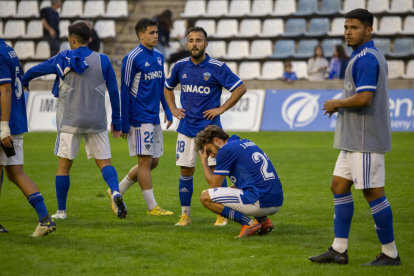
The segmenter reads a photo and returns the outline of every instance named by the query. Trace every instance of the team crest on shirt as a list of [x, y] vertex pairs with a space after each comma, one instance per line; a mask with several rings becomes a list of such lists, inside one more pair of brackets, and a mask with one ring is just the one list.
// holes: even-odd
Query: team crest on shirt
[[148, 152], [151, 148], [151, 144], [145, 144], [145, 148]]
[[162, 61], [161, 57], [158, 57], [157, 59], [158, 63], [162, 66]]
[[178, 154], [176, 154], [176, 161], [178, 161], [180, 157], [180, 155]]
[[206, 72], [202, 75], [204, 76], [204, 80], [207, 81], [210, 79], [211, 75], [209, 72]]

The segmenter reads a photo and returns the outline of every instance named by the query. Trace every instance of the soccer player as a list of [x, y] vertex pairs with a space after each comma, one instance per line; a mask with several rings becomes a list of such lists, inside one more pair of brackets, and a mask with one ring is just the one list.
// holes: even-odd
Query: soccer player
[[156, 22], [148, 18], [142, 18], [137, 23], [135, 27], [136, 34], [140, 40], [140, 45], [133, 49], [123, 60], [121, 72], [121, 98], [122, 114], [129, 114], [122, 117], [122, 137], [128, 140], [129, 150], [130, 156], [138, 156], [138, 165], [131, 169], [129, 173], [120, 184], [120, 188], [123, 194], [132, 184], [138, 181], [148, 208], [147, 215], [173, 215], [173, 213], [158, 206], [154, 197], [152, 184], [151, 171], [158, 166], [159, 159], [163, 154], [163, 137], [159, 115], [161, 102], [165, 111], [165, 122], [168, 118], [167, 129], [172, 125], [172, 115], [165, 101], [163, 90], [163, 84], [165, 79], [164, 72], [164, 57], [158, 50], [154, 48], [158, 42], [158, 28]]
[[354, 204], [351, 192], [352, 185], [357, 189], [361, 190], [371, 209], [376, 231], [382, 246], [382, 252], [373, 261], [363, 264], [367, 266], [377, 266], [400, 265], [401, 263], [394, 239], [392, 210], [385, 195], [384, 186], [385, 178], [384, 153], [391, 150], [391, 127], [389, 105], [388, 80], [388, 72], [387, 63], [382, 53], [378, 51], [371, 39], [373, 20], [373, 14], [364, 9], [358, 9], [348, 12], [345, 16], [344, 32], [347, 45], [354, 49], [345, 73], [345, 82], [341, 99], [326, 101], [323, 109], [330, 117], [333, 113], [338, 112], [337, 122], [334, 141], [334, 147], [341, 150], [334, 170], [331, 188], [334, 198], [334, 228], [335, 238], [331, 247], [324, 253], [309, 258], [312, 262], [348, 264], [347, 250], [349, 233], [354, 210]]
[[[211, 188], [203, 191], [200, 200], [205, 207], [215, 213], [232, 220], [242, 225], [239, 237], [246, 237], [257, 234], [269, 234], [273, 229], [273, 224], [267, 216], [275, 214], [279, 211], [283, 203], [283, 193], [281, 183], [272, 163], [265, 153], [254, 143], [246, 139], [242, 139], [236, 135], [230, 136], [217, 126], [209, 125], [195, 137], [195, 149], [199, 152], [205, 176]], [[224, 188], [220, 186], [227, 175], [234, 184], [229, 188]], [[208, 156], [216, 159], [216, 166], [213, 173], [208, 164]], [[248, 216], [255, 216], [254, 220]]]
[[[216, 125], [221, 127], [220, 115], [235, 105], [244, 94], [246, 92], [246, 88], [241, 79], [234, 74], [225, 63], [221, 62], [210, 57], [205, 51], [208, 44], [206, 31], [200, 27], [191, 27], [187, 32], [187, 46], [191, 56], [180, 60], [174, 66], [170, 75], [165, 82], [164, 94], [173, 116], [180, 120], [177, 131], [178, 133], [176, 153], [176, 165], [181, 167], [181, 173], [179, 181], [179, 194], [182, 211], [182, 215], [179, 221], [176, 225], [183, 226], [191, 224], [190, 213], [191, 200], [193, 192], [193, 179], [198, 153], [195, 149], [194, 137], [208, 125]], [[175, 98], [173, 90], [180, 82], [181, 86], [181, 93], [180, 98], [182, 109], [177, 109], [175, 102]], [[220, 101], [223, 87], [232, 92], [231, 97], [224, 103], [220, 107]], [[218, 216], [215, 225], [222, 226], [227, 224], [227, 219]], [[214, 170], [215, 160], [209, 158], [209, 164]], [[224, 177], [223, 182], [223, 187], [227, 187], [227, 183]]]
[[27, 87], [30, 80], [43, 75], [54, 74], [58, 76], [55, 82], [53, 93], [59, 99], [57, 108], [56, 121], [58, 133], [54, 152], [59, 158], [57, 173], [55, 178], [58, 209], [53, 218], [66, 219], [66, 204], [70, 183], [69, 173], [74, 160], [77, 156], [82, 138], [85, 142], [85, 148], [88, 158], [94, 158], [96, 163], [100, 170], [104, 179], [112, 191], [112, 197], [118, 208], [117, 217], [123, 219], [127, 214], [127, 209], [119, 192], [117, 173], [110, 160], [111, 153], [107, 129], [107, 123], [105, 105], [105, 86], [108, 90], [112, 109], [112, 127], [113, 139], [121, 135], [121, 127], [119, 93], [115, 74], [108, 57], [88, 49], [90, 30], [84, 22], [80, 22], [68, 26], [68, 37], [71, 49], [62, 52], [48, 60], [28, 70], [23, 79], [23, 86]]
[[[6, 45], [3, 39], [0, 39], [0, 100], [1, 104], [0, 109], [1, 116], [0, 129], [0, 134], [2, 146], [0, 149], [0, 174], [3, 174], [3, 166], [9, 180], [18, 186], [38, 214], [39, 223], [32, 236], [44, 236], [56, 230], [56, 223], [51, 219], [44, 203], [44, 199], [35, 183], [23, 172], [23, 134], [28, 131], [25, 101], [22, 84], [22, 70], [19, 59], [14, 51], [10, 46]], [[0, 225], [0, 233], [7, 233], [8, 230]], [[7, 156], [6, 151], [14, 150], [15, 154]], [[1, 191], [1, 183], [0, 185], [0, 193]]]

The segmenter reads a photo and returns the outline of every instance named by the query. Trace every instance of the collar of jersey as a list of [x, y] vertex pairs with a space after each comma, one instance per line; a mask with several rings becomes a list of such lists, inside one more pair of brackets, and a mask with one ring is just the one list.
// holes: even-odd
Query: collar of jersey
[[191, 56], [189, 60], [191, 64], [191, 67], [198, 66], [203, 67], [207, 64], [210, 59], [210, 58], [208, 54], [206, 54], [206, 58], [200, 63], [198, 64], [194, 64], [191, 59]]
[[93, 51], [88, 48], [88, 46], [81, 46], [74, 50], [72, 50], [80, 53], [85, 57], [89, 56]]
[[356, 55], [360, 53], [363, 49], [368, 48], [374, 48], [374, 42], [371, 40], [363, 44], [353, 51], [350, 57], [351, 60], [355, 55]]
[[239, 139], [240, 140], [242, 139], [240, 137], [236, 135], [232, 135], [228, 140], [227, 143], [231, 142], [231, 141]]
[[145, 45], [140, 44], [139, 47], [141, 49], [145, 52], [151, 56], [153, 55], [154, 51], [155, 50], [151, 50], [144, 46]]

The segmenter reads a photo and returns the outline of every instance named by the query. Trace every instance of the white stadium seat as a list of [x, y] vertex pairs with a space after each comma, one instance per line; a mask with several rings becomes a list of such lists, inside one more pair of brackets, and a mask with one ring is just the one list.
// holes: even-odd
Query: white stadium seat
[[294, 0], [276, 0], [274, 10], [275, 11], [271, 14], [273, 15], [280, 16], [292, 14], [296, 12], [296, 1]]
[[168, 68], [169, 69], [168, 63], [165, 62], [164, 65], [164, 74], [167, 78], [169, 74]]
[[92, 18], [100, 16], [103, 16], [105, 13], [105, 2], [102, 0], [87, 0], [84, 7], [84, 13], [83, 11], [82, 17], [88, 18]]
[[339, 36], [344, 35], [344, 27], [345, 19], [343, 18], [334, 18], [331, 24], [331, 31], [327, 33], [329, 34], [327, 35], [334, 36]]
[[66, 50], [70, 50], [70, 48], [71, 50], [70, 45], [68, 41], [65, 41], [61, 43], [60, 46], [59, 52]]
[[4, 33], [3, 38], [13, 38], [24, 37], [26, 32], [25, 29], [26, 26], [25, 21], [21, 20], [10, 20], [6, 22], [4, 29]]
[[221, 38], [225, 38], [234, 36], [238, 34], [238, 21], [234, 19], [228, 19], [224, 20], [220, 20], [217, 25], [215, 37]]
[[378, 31], [378, 21], [377, 17], [374, 16], [373, 25], [373, 29], [372, 33], [377, 33]]
[[413, 11], [413, 1], [411, 0], [392, 0], [392, 2], [391, 7], [389, 12], [394, 13], [403, 13], [411, 11]]
[[341, 12], [344, 13], [346, 13], [352, 10], [360, 8], [365, 9], [365, 0], [344, 0], [343, 9]]
[[414, 60], [410, 60], [408, 63], [406, 71], [406, 73], [403, 77], [403, 78], [408, 79], [414, 79]]
[[190, 0], [185, 3], [184, 13], [181, 13], [181, 16], [184, 17], [194, 17], [204, 15], [206, 11], [206, 4], [204, 0]]
[[114, 20], [98, 20], [95, 25], [95, 29], [101, 39], [103, 38], [107, 38], [112, 37], [113, 39], [116, 35], [116, 25]]
[[40, 12], [43, 8], [47, 7], [51, 7], [51, 1], [49, 0], [44, 0], [46, 1], [42, 1], [39, 7]]
[[272, 55], [273, 51], [272, 41], [270, 40], [255, 40], [252, 42], [250, 55], [247, 57], [250, 59], [260, 59], [265, 58], [271, 55]]
[[390, 60], [392, 61], [387, 61], [388, 67], [388, 78], [391, 79], [395, 79], [402, 78], [404, 75], [404, 62], [401, 60]]
[[34, 58], [39, 59], [45, 60], [50, 58], [51, 56], [50, 47], [48, 42], [46, 41], [41, 41], [37, 44], [36, 48], [36, 52]]
[[23, 0], [21, 1], [20, 1], [18, 6], [17, 13], [15, 17], [22, 18], [35, 17], [39, 17], [39, 14], [38, 1], [28, 0]]
[[206, 52], [213, 58], [221, 58], [225, 56], [226, 54], [226, 42], [224, 41], [212, 41], [210, 42], [209, 42]]
[[249, 54], [249, 42], [247, 41], [231, 41], [228, 46], [228, 49], [226, 57], [228, 59], [239, 59], [246, 58]]
[[385, 12], [389, 10], [389, 5], [388, 0], [368, 0], [367, 3], [367, 10], [368, 10], [373, 13], [380, 13]]
[[205, 15], [207, 17], [219, 17], [227, 14], [228, 12], [228, 1], [226, 0], [210, 0], [208, 3], [207, 7], [207, 11]]
[[13, 44], [12, 41], [5, 41], [5, 44], [9, 45], [12, 49], [13, 48]]
[[273, 80], [277, 79], [282, 78], [284, 71], [284, 67], [283, 62], [277, 61], [268, 61], [264, 63], [262, 69], [262, 73], [259, 79], [266, 80]]
[[19, 59], [22, 60], [34, 57], [35, 53], [35, 45], [33, 41], [17, 41], [14, 46], [14, 50], [16, 53]]
[[0, 37], [4, 36], [3, 35], [3, 21], [0, 21]]
[[215, 20], [197, 20], [195, 24], [195, 26], [202, 27], [206, 31], [208, 36], [213, 36], [215, 33], [216, 28], [216, 24]]
[[3, 18], [12, 17], [16, 15], [16, 1], [14, 0], [11, 1], [3, 0], [1, 1], [0, 2], [0, 18]]
[[63, 18], [68, 18], [80, 16], [83, 14], [83, 2], [78, 0], [74, 0], [70, 1], [65, 1], [63, 2], [62, 11], [60, 14], [60, 17]]
[[254, 0], [252, 4], [252, 12], [248, 15], [253, 17], [258, 16], [262, 16], [269, 15], [272, 13], [273, 9], [273, 0]]
[[227, 16], [231, 17], [236, 16], [245, 16], [249, 14], [250, 14], [251, 3], [250, 0], [232, 0], [230, 4], [229, 12], [228, 12]]
[[170, 41], [169, 44], [170, 47], [169, 48], [165, 48], [165, 52], [164, 59], [167, 60], [170, 58], [171, 54], [177, 53], [179, 48], [180, 48], [180, 42], [176, 41]]
[[238, 76], [243, 80], [249, 80], [258, 79], [260, 76], [260, 63], [258, 62], [242, 62], [239, 67], [239, 72]]
[[68, 20], [61, 20], [59, 24], [60, 36], [61, 38], [65, 37], [65, 39], [68, 35], [68, 28], [70, 24], [70, 21]]
[[185, 20], [175, 20], [173, 23], [173, 28], [172, 28], [170, 36], [173, 38], [181, 37], [185, 36], [186, 30], [185, 24]]
[[404, 24], [404, 28], [402, 32], [404, 34], [414, 34], [414, 16], [407, 16], [405, 19]]
[[262, 33], [258, 35], [261, 37], [273, 37], [278, 36], [283, 33], [284, 33], [284, 21], [281, 19], [267, 19], [263, 21]]
[[43, 37], [43, 25], [41, 21], [39, 20], [33, 20], [28, 23], [27, 30], [25, 37], [28, 38], [39, 38]]
[[308, 79], [307, 64], [307, 62], [305, 61], [293, 61], [292, 64], [292, 71], [295, 72], [298, 79]]
[[236, 74], [238, 73], [237, 70], [238, 67], [237, 62], [226, 62], [226, 64], [233, 73]]
[[245, 19], [241, 21], [240, 27], [239, 29], [240, 31], [237, 36], [242, 37], [253, 37], [258, 36], [261, 32], [261, 20], [259, 19]]
[[103, 16], [107, 17], [116, 18], [127, 17], [129, 13], [128, 10], [128, 1], [126, 0], [111, 0], [110, 2], [109, 0], [107, 7], [107, 11], [105, 15]]
[[399, 33], [402, 31], [402, 21], [400, 16], [386, 16], [381, 19], [380, 26], [378, 34], [385, 35], [391, 35]]

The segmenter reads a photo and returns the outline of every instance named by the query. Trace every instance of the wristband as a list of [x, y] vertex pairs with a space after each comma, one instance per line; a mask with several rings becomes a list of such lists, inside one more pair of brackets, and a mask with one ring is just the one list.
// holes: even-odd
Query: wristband
[[0, 139], [3, 140], [5, 138], [9, 136], [11, 136], [9, 125], [9, 122], [7, 121], [1, 121], [0, 124]]

